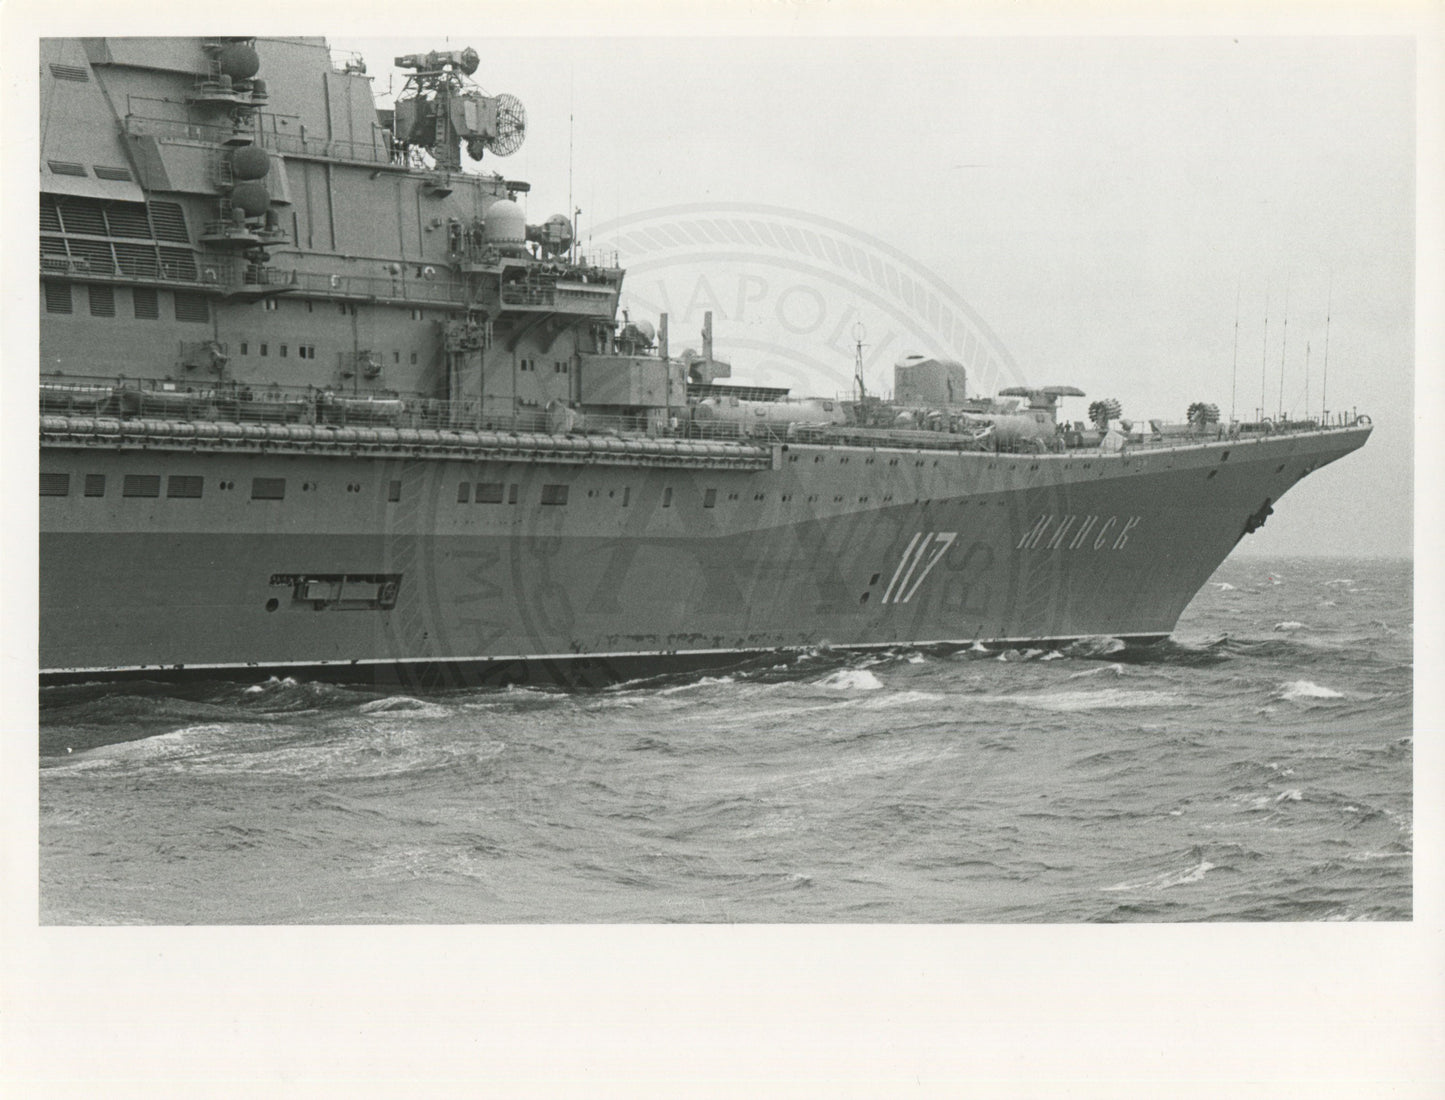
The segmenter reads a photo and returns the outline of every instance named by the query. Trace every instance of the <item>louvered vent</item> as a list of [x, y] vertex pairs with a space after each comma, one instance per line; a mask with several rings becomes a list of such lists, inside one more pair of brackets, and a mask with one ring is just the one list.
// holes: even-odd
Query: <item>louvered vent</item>
[[163, 274], [168, 278], [195, 280], [197, 276], [197, 270], [194, 253], [187, 249], [160, 247], [160, 254]]
[[153, 238], [145, 204], [141, 203], [117, 202], [106, 207], [104, 213], [109, 235], [116, 237], [145, 239], [149, 240]]
[[53, 197], [42, 193], [40, 204], [40, 227], [43, 232], [49, 232], [58, 233], [62, 231], [58, 211]]
[[56, 79], [77, 82], [88, 82], [90, 76], [86, 67], [52, 63], [48, 66], [52, 75]]
[[90, 312], [93, 316], [112, 317], [116, 316], [114, 288], [108, 285], [93, 284], [88, 287]]
[[95, 176], [100, 179], [119, 181], [132, 181], [131, 172], [126, 168], [111, 167], [96, 165], [93, 168]]
[[209, 322], [210, 317], [208, 300], [202, 295], [176, 291], [174, 295], [175, 314], [178, 321], [191, 322]]
[[41, 496], [67, 496], [69, 489], [69, 473], [50, 473], [42, 471], [39, 476], [39, 491]]
[[117, 242], [114, 246], [117, 261], [120, 271], [125, 274], [137, 277], [156, 277], [159, 273], [159, 266], [155, 246], [130, 244]]
[[76, 233], [103, 236], [107, 233], [100, 203], [93, 200], [79, 199], [59, 204], [59, 213], [66, 233]]
[[114, 273], [116, 267], [110, 244], [106, 242], [71, 238], [68, 243], [73, 265], [77, 270], [108, 274]]
[[157, 239], [167, 241], [190, 244], [183, 208], [177, 203], [156, 201], [149, 204], [151, 222]]
[[50, 169], [54, 174], [81, 177], [87, 177], [86, 167], [78, 163], [49, 160], [48, 164]]
[[198, 499], [202, 497], [203, 477], [191, 475], [172, 475], [168, 478], [167, 489], [167, 497], [173, 498]]
[[68, 314], [72, 312], [70, 285], [68, 283], [45, 281], [44, 286], [46, 308], [47, 312]]
[[124, 478], [122, 492], [123, 497], [160, 497], [160, 475], [144, 475], [126, 474]]
[[134, 287], [132, 292], [134, 316], [138, 319], [159, 319], [158, 293], [154, 288], [140, 287]]

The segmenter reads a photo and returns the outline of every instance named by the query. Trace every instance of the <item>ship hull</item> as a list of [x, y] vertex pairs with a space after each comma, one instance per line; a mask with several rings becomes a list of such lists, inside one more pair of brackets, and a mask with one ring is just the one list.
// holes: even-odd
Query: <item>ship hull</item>
[[[475, 453], [439, 457], [123, 449], [70, 442], [41, 448], [52, 495], [41, 497], [40, 646], [42, 680], [292, 673], [443, 685], [544, 679], [592, 683], [664, 669], [701, 667], [777, 650], [1017, 643], [1105, 635], [1141, 641], [1164, 637], [1219, 562], [1300, 477], [1360, 446], [1370, 431], [1366, 427], [1111, 454], [1018, 455], [827, 446], [777, 447], [766, 469], [713, 469], [591, 465]], [[197, 496], [161, 496], [178, 476]], [[123, 495], [150, 477], [156, 497]]]

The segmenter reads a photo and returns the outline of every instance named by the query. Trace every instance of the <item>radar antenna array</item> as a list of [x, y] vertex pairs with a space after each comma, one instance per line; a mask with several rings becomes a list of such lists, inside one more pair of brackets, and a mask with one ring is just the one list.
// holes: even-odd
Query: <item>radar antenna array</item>
[[486, 148], [497, 156], [507, 156], [517, 151], [523, 143], [526, 133], [526, 111], [521, 101], [508, 93], [502, 93], [496, 96], [497, 110], [497, 135], [486, 139]]

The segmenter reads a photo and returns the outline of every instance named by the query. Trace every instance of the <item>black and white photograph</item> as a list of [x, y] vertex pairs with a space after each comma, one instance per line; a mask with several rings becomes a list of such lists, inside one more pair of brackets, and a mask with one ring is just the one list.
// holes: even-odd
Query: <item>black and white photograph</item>
[[[314, 967], [341, 966], [340, 943], [394, 975], [429, 942], [472, 959], [507, 953], [506, 980], [526, 982], [508, 945], [593, 963], [591, 944], [708, 970], [757, 942], [830, 972], [826, 943], [870, 976], [942, 942], [949, 969], [994, 952], [1078, 977], [1118, 950], [1222, 969], [1310, 1004], [1308, 956], [1359, 951], [1345, 981], [1403, 990], [1442, 961], [1404, 958], [1438, 908], [1438, 876], [1416, 854], [1417, 729], [1439, 732], [1438, 699], [1416, 699], [1417, 656], [1438, 627], [1414, 555], [1434, 535], [1439, 293], [1439, 12], [1401, 7], [1399, 21], [997, 22], [921, 13], [892, 25], [794, 6], [745, 18], [489, 19], [484, 8], [429, 12], [419, 24], [315, 11], [299, 33], [243, 34], [242, 22], [69, 20], [6, 47], [35, 128], [6, 126], [40, 163], [37, 207], [23, 155], [6, 164], [9, 377], [19, 405], [38, 386], [38, 506], [28, 590], [11, 624], [32, 649], [7, 672], [24, 736], [24, 903], [6, 903], [44, 944], [142, 944], [277, 959], [335, 932]], [[519, 1077], [525, 1095], [1246, 1095], [1281, 1094], [1236, 1036], [1239, 1074], [1144, 1065], [1024, 1071], [895, 1058], [889, 1073], [698, 1080]], [[1442, 1086], [1438, 998], [1335, 1075], [1300, 1071], [1284, 1095], [1429, 1095]], [[372, 1093], [307, 1075], [291, 1063], [284, 1094]], [[1384, 1006], [1364, 999], [1312, 1036], [1312, 1051], [1354, 1014], [1374, 1020]], [[996, 962], [949, 998], [1010, 982]]]

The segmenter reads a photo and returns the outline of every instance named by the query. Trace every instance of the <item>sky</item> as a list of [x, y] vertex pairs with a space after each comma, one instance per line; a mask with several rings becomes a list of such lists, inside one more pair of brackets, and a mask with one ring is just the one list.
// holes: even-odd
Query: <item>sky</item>
[[[468, 32], [462, 16], [447, 38], [330, 39], [333, 47], [360, 51], [384, 94], [395, 54], [473, 45], [483, 60], [473, 79], [489, 93], [514, 93], [528, 108], [528, 140], [511, 158], [485, 158], [481, 167], [530, 182], [528, 221], [579, 206], [582, 243], [616, 245], [606, 230], [676, 208], [766, 210], [774, 224], [832, 223], [951, 290], [1010, 364], [1004, 384], [1075, 384], [1088, 394], [1063, 410], [1077, 420], [1095, 397], [1118, 397], [1128, 418], [1179, 421], [1196, 399], [1252, 419], [1257, 409], [1319, 415], [1326, 368], [1329, 409], [1367, 412], [1376, 428], [1365, 449], [1301, 482], [1240, 553], [1406, 556], [1412, 552], [1415, 208], [1415, 44], [1406, 37], [777, 37], [516, 39]], [[619, 259], [631, 272], [623, 302], [651, 321], [670, 298], [674, 352], [695, 343], [702, 307], [712, 306], [719, 355], [734, 362], [734, 380], [791, 386], [797, 394], [847, 390], [852, 370], [851, 325], [841, 324], [862, 289], [814, 270], [783, 279], [775, 257], [689, 253], [692, 269], [638, 247], [635, 235]], [[934, 352], [928, 331], [896, 331], [889, 317], [859, 305], [869, 337], [867, 385], [886, 391], [897, 355]]]

